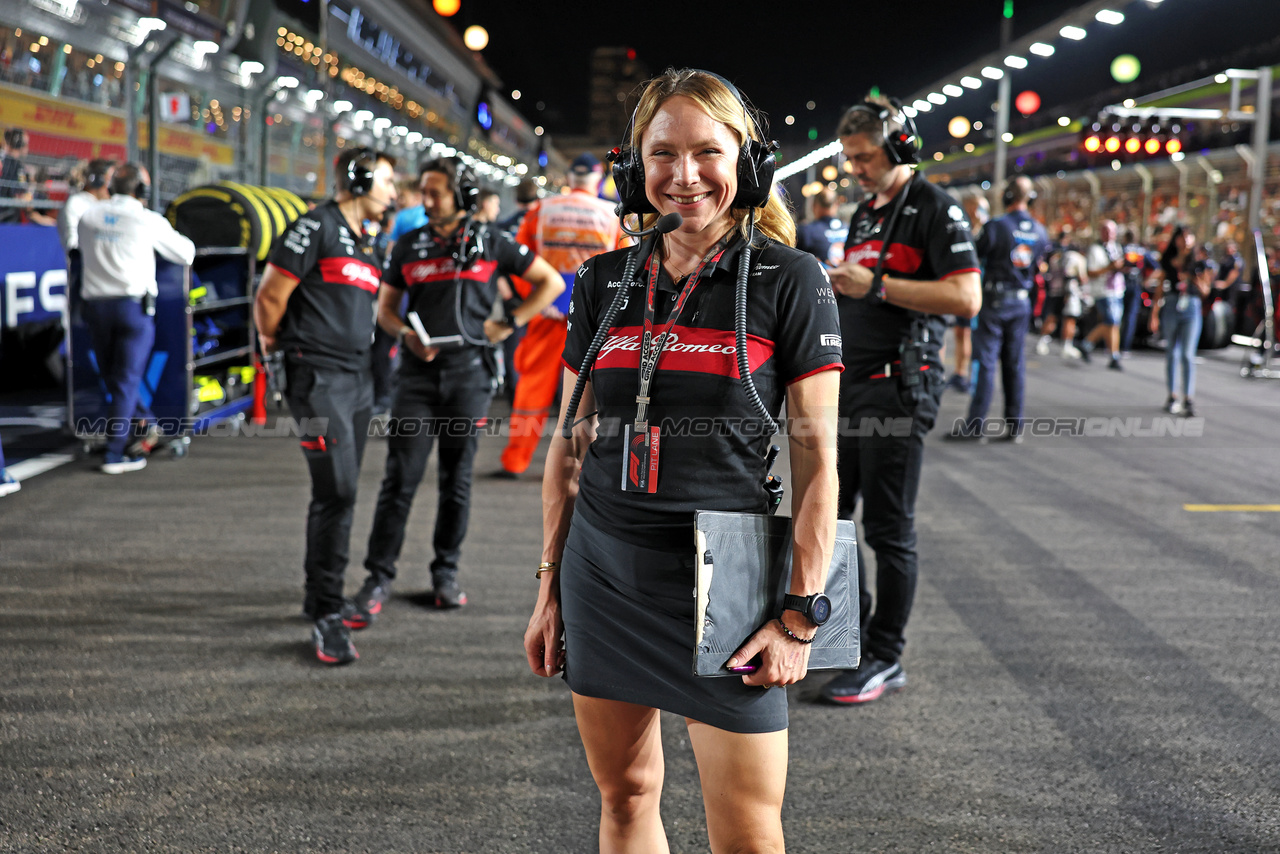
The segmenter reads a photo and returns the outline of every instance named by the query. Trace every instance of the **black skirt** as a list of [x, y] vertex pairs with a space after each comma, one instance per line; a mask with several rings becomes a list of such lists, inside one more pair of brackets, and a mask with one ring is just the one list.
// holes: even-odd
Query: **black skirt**
[[677, 553], [639, 547], [603, 532], [575, 514], [561, 561], [560, 590], [566, 649], [565, 679], [574, 692], [584, 696], [621, 701], [671, 712], [724, 730], [742, 733], [759, 733], [786, 730], [788, 723], [786, 690], [744, 686], [740, 676], [702, 677], [693, 676], [695, 629], [693, 530], [690, 522], [688, 549]]

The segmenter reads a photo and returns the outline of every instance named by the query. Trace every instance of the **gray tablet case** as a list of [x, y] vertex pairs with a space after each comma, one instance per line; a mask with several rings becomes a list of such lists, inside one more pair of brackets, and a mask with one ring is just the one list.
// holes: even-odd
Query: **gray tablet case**
[[[791, 518], [778, 516], [698, 510], [695, 514], [696, 566], [696, 641], [693, 667], [696, 676], [732, 676], [724, 667], [728, 659], [756, 630], [780, 614], [783, 598], [788, 589], [792, 555]], [[852, 521], [838, 521], [833, 556], [824, 591], [832, 603], [832, 616], [818, 631], [810, 652], [809, 669], [854, 669], [859, 663], [859, 613], [856, 529]]]

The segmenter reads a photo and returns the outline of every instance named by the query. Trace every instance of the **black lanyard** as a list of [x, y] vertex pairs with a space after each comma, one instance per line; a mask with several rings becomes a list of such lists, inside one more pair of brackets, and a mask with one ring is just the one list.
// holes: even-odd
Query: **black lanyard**
[[638, 433], [647, 429], [647, 407], [650, 402], [649, 391], [660, 357], [689, 297], [696, 287], [706, 267], [718, 261], [723, 254], [733, 232], [727, 234], [706, 254], [693, 273], [689, 275], [668, 321], [655, 338], [654, 333], [655, 303], [658, 279], [662, 263], [656, 258], [650, 258], [650, 272], [646, 295], [643, 336], [640, 359], [640, 373], [639, 390], [636, 398], [637, 408], [635, 429]]

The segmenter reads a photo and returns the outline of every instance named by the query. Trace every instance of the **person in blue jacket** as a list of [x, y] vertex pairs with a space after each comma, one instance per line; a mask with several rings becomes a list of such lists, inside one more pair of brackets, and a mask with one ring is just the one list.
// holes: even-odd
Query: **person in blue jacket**
[[1020, 442], [1025, 380], [1024, 343], [1031, 315], [1030, 295], [1035, 276], [1049, 247], [1048, 235], [1043, 225], [1031, 216], [1029, 208], [1036, 198], [1031, 180], [1023, 175], [1009, 180], [1003, 196], [1006, 213], [985, 225], [976, 243], [977, 253], [983, 265], [983, 299], [973, 340], [974, 355], [980, 364], [969, 408], [965, 437], [980, 437], [986, 435], [982, 428], [993, 396], [997, 361], [1001, 369], [1006, 428], [1001, 438]]

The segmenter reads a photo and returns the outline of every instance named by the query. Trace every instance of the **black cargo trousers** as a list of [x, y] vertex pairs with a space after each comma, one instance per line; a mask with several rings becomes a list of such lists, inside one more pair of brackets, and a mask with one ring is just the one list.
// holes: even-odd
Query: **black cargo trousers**
[[370, 369], [348, 370], [317, 367], [289, 354], [285, 361], [287, 380], [286, 400], [301, 437], [301, 444], [311, 476], [312, 488], [306, 527], [306, 606], [316, 618], [340, 612], [343, 602], [344, 573], [349, 559], [349, 543], [361, 464], [373, 409], [373, 383]]
[[415, 360], [402, 362], [388, 429], [388, 452], [385, 475], [380, 488], [364, 567], [378, 580], [394, 579], [414, 496], [423, 477], [431, 451], [438, 441], [438, 498], [433, 539], [434, 558], [430, 565], [434, 584], [456, 579], [462, 544], [468, 528], [473, 465], [478, 443], [478, 431], [484, 424], [493, 392], [492, 374], [479, 353], [472, 358], [452, 361], [447, 367]]
[[917, 400], [904, 391], [897, 376], [841, 383], [838, 430], [839, 519], [851, 520], [860, 496], [862, 500], [863, 541], [875, 552], [877, 566], [874, 605], [860, 545], [858, 551], [860, 589], [861, 641], [863, 650], [891, 663], [899, 660], [905, 645], [905, 629], [914, 599], [918, 575], [917, 538], [914, 524], [916, 499], [922, 469], [924, 437], [935, 424], [941, 395], [940, 366], [924, 382]]

